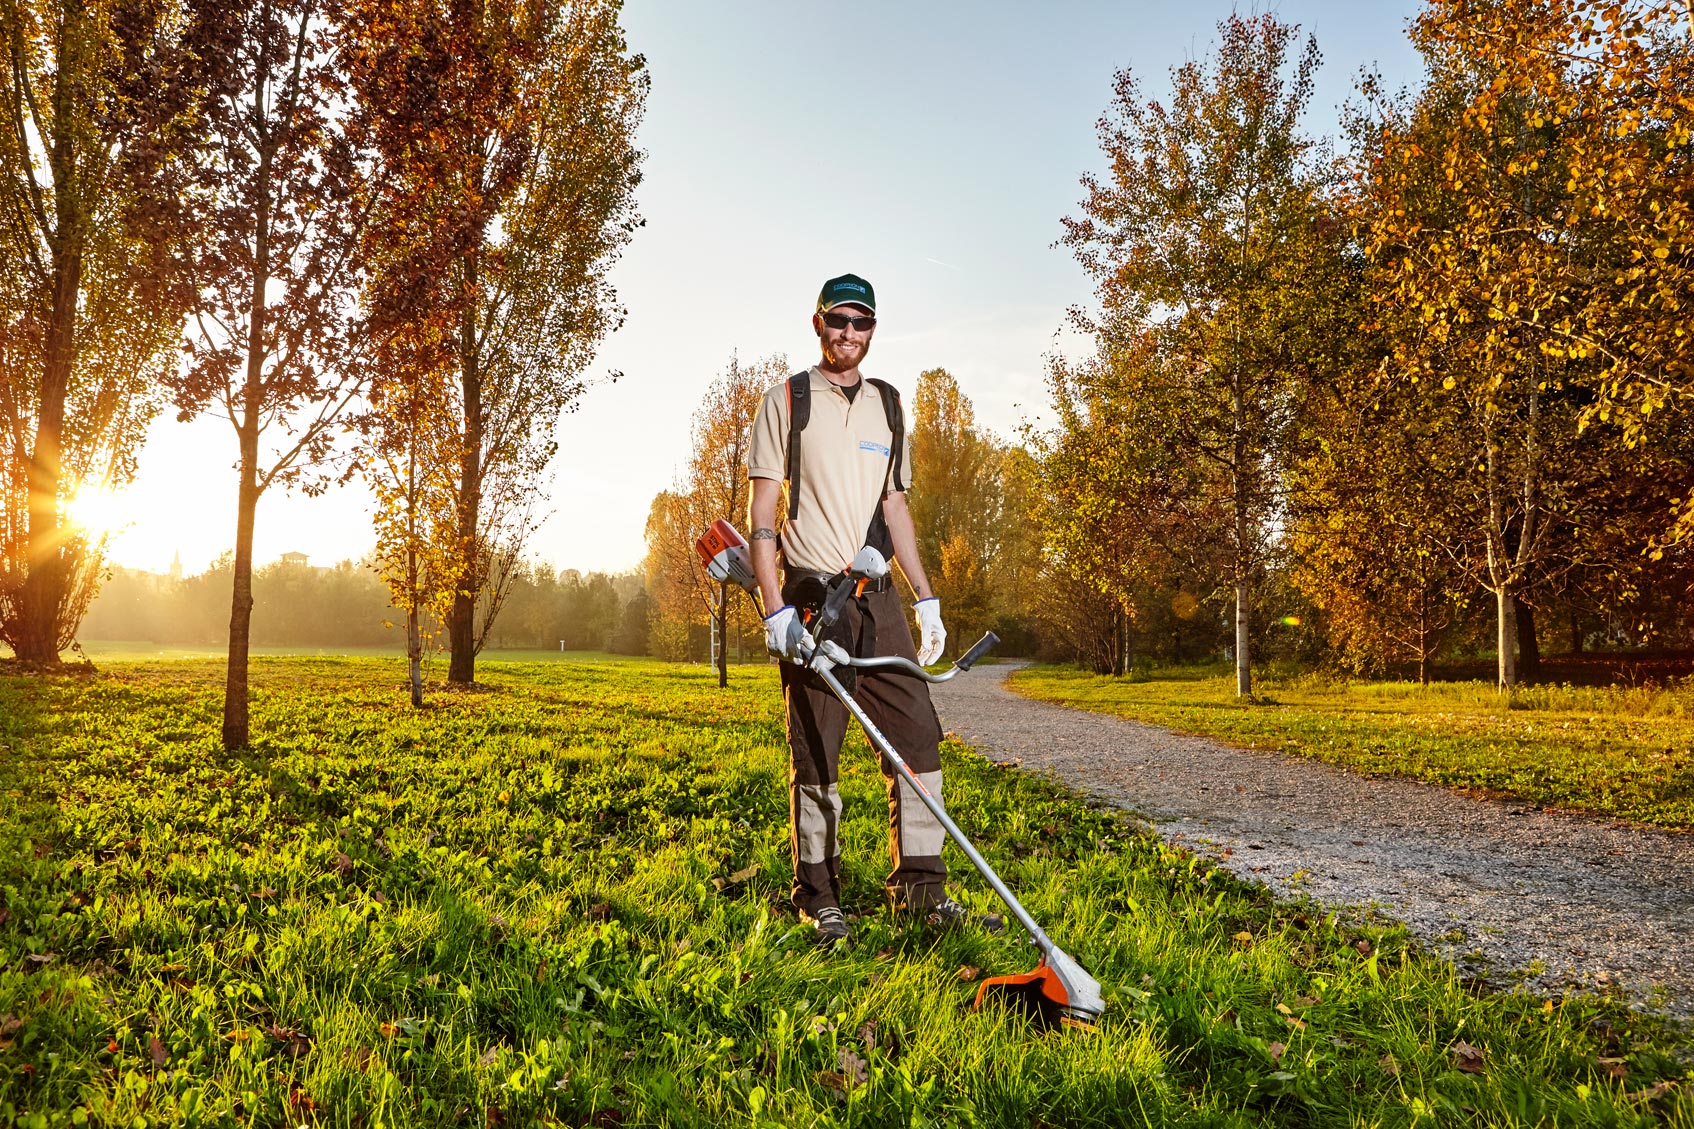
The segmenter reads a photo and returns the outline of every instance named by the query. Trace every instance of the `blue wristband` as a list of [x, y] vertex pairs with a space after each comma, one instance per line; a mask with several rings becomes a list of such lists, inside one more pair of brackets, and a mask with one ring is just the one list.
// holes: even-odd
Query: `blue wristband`
[[793, 605], [784, 605], [763, 618], [764, 622], [769, 622], [769, 620], [779, 615], [784, 611], [790, 611], [794, 610]]

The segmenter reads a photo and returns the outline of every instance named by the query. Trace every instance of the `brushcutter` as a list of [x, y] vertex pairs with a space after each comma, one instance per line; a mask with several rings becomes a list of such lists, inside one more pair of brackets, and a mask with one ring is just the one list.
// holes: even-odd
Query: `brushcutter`
[[[839, 644], [823, 638], [823, 633], [836, 622], [862, 582], [887, 577], [890, 563], [874, 548], [862, 548], [847, 569], [824, 587], [821, 606], [808, 625], [815, 646], [806, 664], [845, 705], [889, 764], [911, 787], [1019, 922], [1042, 955], [1037, 968], [1026, 974], [985, 978], [978, 991], [975, 1007], [996, 996], [1023, 1010], [1044, 1027], [1067, 1025], [1091, 1027], [1105, 1008], [1099, 983], [1048, 937], [853, 697], [833, 672], [838, 666], [868, 670], [898, 670], [937, 685], [967, 671], [1000, 641], [989, 631], [944, 672], [931, 673], [913, 661], [897, 656], [862, 658], [849, 655]], [[718, 521], [696, 545], [714, 580], [737, 583], [759, 601], [745, 542], [727, 522]]]

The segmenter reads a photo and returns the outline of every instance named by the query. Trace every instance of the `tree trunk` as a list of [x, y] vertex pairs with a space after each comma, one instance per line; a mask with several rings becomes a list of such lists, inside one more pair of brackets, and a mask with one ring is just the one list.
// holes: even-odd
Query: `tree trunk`
[[1572, 609], [1569, 614], [1570, 650], [1572, 654], [1582, 654], [1584, 650], [1584, 635], [1579, 614], [1576, 610]]
[[[28, 664], [53, 665], [59, 661], [59, 629], [69, 581], [60, 508], [63, 427], [69, 379], [77, 348], [76, 331], [81, 261], [81, 235], [58, 237], [53, 252], [54, 291], [38, 402], [37, 425], [33, 456], [26, 471], [29, 521], [26, 574], [21, 595], [21, 629], [17, 658]], [[68, 192], [60, 192], [59, 230], [80, 228], [74, 216], [65, 215], [76, 207]], [[56, 177], [71, 173], [56, 168]]]
[[1237, 691], [1238, 697], [1247, 697], [1252, 693], [1250, 637], [1251, 596], [1249, 586], [1251, 563], [1249, 541], [1250, 527], [1245, 407], [1240, 387], [1240, 377], [1238, 372], [1232, 402], [1234, 437], [1234, 456], [1232, 500], [1234, 511], [1236, 541], [1234, 559], [1236, 594], [1235, 627], [1235, 656]]
[[[254, 274], [249, 318], [245, 382], [240, 400], [237, 534], [234, 554], [232, 597], [222, 732], [223, 748], [229, 752], [249, 745], [249, 659], [251, 610], [252, 547], [258, 497], [259, 420], [264, 409], [263, 376], [269, 244], [271, 148], [261, 148], [255, 203]], [[262, 115], [262, 107], [255, 105], [255, 117]]]
[[1427, 689], [1430, 683], [1429, 662], [1432, 648], [1430, 640], [1431, 634], [1429, 623], [1429, 608], [1430, 594], [1427, 588], [1420, 590], [1418, 606], [1418, 641], [1417, 648], [1419, 684]]
[[1518, 677], [1520, 681], [1537, 681], [1541, 677], [1540, 656], [1533, 608], [1519, 596], [1513, 595], [1515, 630], [1518, 653]]
[[718, 637], [717, 662], [718, 684], [720, 688], [727, 688], [727, 659], [728, 605], [727, 584], [719, 584], [715, 629]]
[[450, 682], [461, 685], [474, 684], [475, 658], [474, 620], [476, 599], [481, 586], [479, 528], [482, 426], [481, 385], [476, 335], [475, 299], [478, 273], [475, 253], [463, 258], [467, 296], [461, 316], [460, 362], [464, 412], [464, 441], [461, 460], [457, 521], [461, 558], [457, 565], [459, 580], [449, 615]]
[[1516, 600], [1509, 590], [1502, 588], [1495, 590], [1497, 609], [1498, 687], [1502, 690], [1509, 690], [1517, 684], [1518, 676], [1515, 650], [1517, 639], [1516, 614]]
[[408, 611], [407, 624], [407, 646], [411, 703], [414, 708], [423, 708], [424, 704], [423, 684], [421, 674], [421, 639], [415, 597]]
[[233, 581], [222, 733], [223, 748], [228, 751], [247, 748], [250, 737], [249, 710], [249, 664], [252, 599], [252, 550], [258, 492], [256, 481], [257, 436], [256, 413], [250, 412], [242, 428], [237, 531], [233, 565]]

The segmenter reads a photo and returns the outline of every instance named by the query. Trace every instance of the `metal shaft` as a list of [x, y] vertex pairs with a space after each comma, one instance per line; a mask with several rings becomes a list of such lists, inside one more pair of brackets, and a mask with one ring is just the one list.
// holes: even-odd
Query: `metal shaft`
[[847, 707], [898, 774], [913, 787], [921, 800], [936, 817], [963, 852], [1010, 910], [1044, 955], [1050, 956], [1054, 948], [1053, 943], [938, 802], [922, 785], [905, 761], [828, 668], [818, 664], [812, 668], [821, 676]]

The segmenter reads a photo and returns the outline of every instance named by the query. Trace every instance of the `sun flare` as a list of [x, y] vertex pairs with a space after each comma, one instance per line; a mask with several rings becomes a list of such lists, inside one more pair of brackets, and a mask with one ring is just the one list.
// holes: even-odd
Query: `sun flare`
[[134, 514], [123, 492], [105, 487], [86, 487], [68, 500], [65, 507], [65, 521], [67, 526], [95, 542], [103, 539], [109, 541], [134, 525]]

